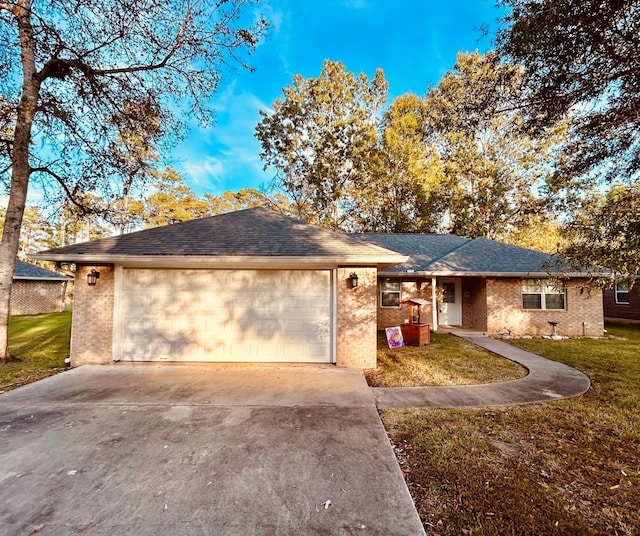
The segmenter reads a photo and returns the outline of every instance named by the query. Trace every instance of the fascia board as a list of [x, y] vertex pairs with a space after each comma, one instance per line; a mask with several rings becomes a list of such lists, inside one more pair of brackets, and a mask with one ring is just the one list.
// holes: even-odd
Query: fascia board
[[49, 277], [27, 276], [14, 276], [13, 279], [15, 281], [19, 281], [23, 280], [30, 281], [45, 281], [62, 282], [71, 281], [74, 279], [68, 276], [56, 277]]
[[386, 268], [408, 261], [408, 257], [398, 255], [362, 256], [357, 255], [325, 256], [311, 256], [307, 257], [295, 256], [158, 256], [150, 255], [146, 256], [106, 255], [60, 255], [32, 254], [31, 258], [55, 261], [64, 261], [87, 265], [114, 264], [129, 267], [156, 267], [177, 268], [181, 267], [202, 268], [230, 268], [234, 269], [243, 268], [304, 268], [350, 266], [380, 266]]
[[610, 274], [603, 272], [592, 272], [590, 273], [578, 272], [484, 272], [436, 271], [438, 272], [417, 271], [413, 272], [381, 271], [377, 275], [387, 277], [425, 277], [429, 278], [436, 277], [484, 277], [507, 278], [511, 277], [538, 278], [547, 278], [556, 276], [563, 278], [589, 278], [596, 277], [607, 276]]

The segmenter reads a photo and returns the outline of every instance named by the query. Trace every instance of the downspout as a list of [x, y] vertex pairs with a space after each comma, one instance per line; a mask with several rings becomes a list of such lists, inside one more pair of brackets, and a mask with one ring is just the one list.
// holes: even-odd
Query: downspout
[[432, 329], [435, 333], [438, 328], [437, 292], [436, 290], [437, 281], [437, 277], [432, 277], [431, 282], [431, 286], [432, 294], [431, 298], [432, 302]]

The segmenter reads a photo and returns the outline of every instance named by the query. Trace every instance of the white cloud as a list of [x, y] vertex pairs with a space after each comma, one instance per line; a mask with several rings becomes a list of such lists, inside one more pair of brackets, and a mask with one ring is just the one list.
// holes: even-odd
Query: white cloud
[[224, 172], [224, 162], [218, 158], [213, 156], [207, 156], [201, 161], [196, 161], [192, 160], [186, 161], [183, 165], [184, 171], [189, 175], [191, 187], [200, 186], [205, 186], [214, 183], [218, 183], [222, 180]]
[[253, 134], [260, 119], [259, 110], [270, 111], [270, 106], [252, 93], [238, 90], [239, 85], [232, 81], [214, 98], [211, 104], [217, 113], [217, 124], [209, 128], [195, 127], [187, 139], [173, 151], [173, 157], [179, 162], [175, 167], [182, 173], [188, 185], [201, 195], [208, 192], [218, 194], [224, 191], [249, 187], [256, 188], [270, 179], [271, 175], [263, 171], [263, 165], [260, 159], [260, 144]]

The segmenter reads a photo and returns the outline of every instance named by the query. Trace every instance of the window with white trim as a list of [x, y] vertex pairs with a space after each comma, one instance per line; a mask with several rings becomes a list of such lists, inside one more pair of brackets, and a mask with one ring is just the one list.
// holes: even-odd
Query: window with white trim
[[524, 310], [561, 310], [565, 309], [566, 299], [566, 290], [563, 282], [544, 279], [522, 279], [522, 305]]
[[401, 297], [401, 279], [397, 278], [382, 278], [380, 287], [381, 289], [380, 301], [381, 307], [400, 307]]
[[615, 289], [615, 303], [619, 305], [629, 305], [629, 280], [621, 280], [616, 282]]

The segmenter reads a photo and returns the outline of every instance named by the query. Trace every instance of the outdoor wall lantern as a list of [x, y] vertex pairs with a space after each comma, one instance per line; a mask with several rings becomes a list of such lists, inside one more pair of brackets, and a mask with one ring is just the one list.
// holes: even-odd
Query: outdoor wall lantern
[[348, 278], [349, 288], [354, 288], [358, 287], [358, 276], [355, 272], [351, 272]]
[[90, 269], [92, 270], [87, 274], [87, 281], [88, 285], [92, 286], [96, 286], [97, 280], [100, 276], [100, 273], [94, 269]]

